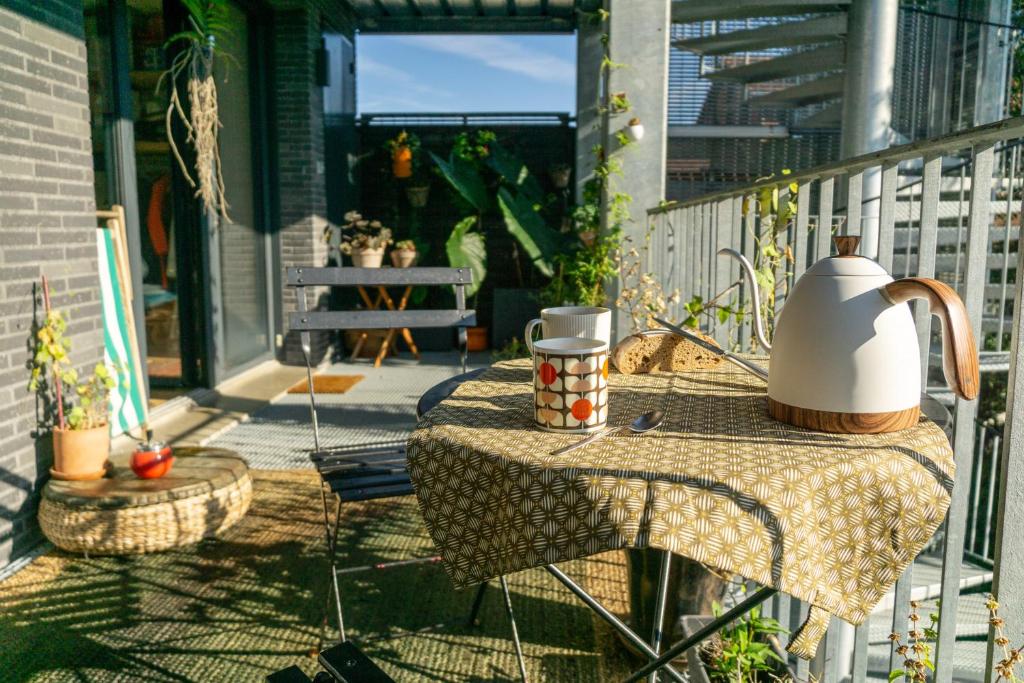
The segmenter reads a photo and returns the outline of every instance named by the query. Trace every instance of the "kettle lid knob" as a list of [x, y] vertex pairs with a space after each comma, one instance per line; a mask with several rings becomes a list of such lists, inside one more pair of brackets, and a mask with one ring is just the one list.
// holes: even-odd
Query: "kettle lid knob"
[[837, 251], [837, 256], [842, 257], [853, 257], [859, 245], [861, 239], [860, 236], [836, 236], [832, 238]]

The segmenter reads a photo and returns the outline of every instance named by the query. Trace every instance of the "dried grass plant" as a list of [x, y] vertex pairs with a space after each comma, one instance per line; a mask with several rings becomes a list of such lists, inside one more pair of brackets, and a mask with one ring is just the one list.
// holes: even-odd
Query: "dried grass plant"
[[[218, 42], [231, 33], [226, 0], [179, 0], [189, 13], [188, 20], [193, 29], [180, 32], [170, 37], [164, 47], [184, 42], [184, 47], [174, 58], [169, 68], [162, 74], [157, 86], [159, 91], [165, 80], [169, 83], [169, 101], [165, 116], [166, 135], [173, 154], [182, 172], [206, 211], [217, 213], [225, 221], [229, 221], [219, 144], [219, 131], [222, 126], [218, 110], [218, 97], [214, 71], [215, 56], [230, 57], [217, 49]], [[186, 130], [186, 141], [195, 151], [194, 176], [190, 172], [173, 135], [173, 122], [176, 117]], [[184, 79], [188, 106], [186, 110], [179, 87]]]

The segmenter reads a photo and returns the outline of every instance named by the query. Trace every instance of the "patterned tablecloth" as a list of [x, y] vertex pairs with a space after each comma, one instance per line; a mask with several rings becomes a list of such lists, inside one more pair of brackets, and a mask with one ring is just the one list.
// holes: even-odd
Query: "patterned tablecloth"
[[910, 430], [882, 435], [850, 435], [813, 432], [779, 423], [768, 416], [765, 384], [726, 362], [716, 369], [683, 373], [610, 376], [610, 424], [623, 424], [648, 410], [664, 409], [667, 418], [657, 433], [615, 436], [560, 457], [548, 453], [581, 437], [548, 433], [534, 428], [530, 361], [511, 361], [497, 364], [425, 415], [408, 442], [408, 462], [423, 518], [453, 583], [462, 588], [499, 575], [619, 548], [660, 548], [779, 589], [811, 604], [808, 618], [788, 648], [802, 657], [812, 657], [832, 614], [859, 625], [927, 542], [946, 515], [953, 483], [954, 459], [945, 433], [926, 418]]

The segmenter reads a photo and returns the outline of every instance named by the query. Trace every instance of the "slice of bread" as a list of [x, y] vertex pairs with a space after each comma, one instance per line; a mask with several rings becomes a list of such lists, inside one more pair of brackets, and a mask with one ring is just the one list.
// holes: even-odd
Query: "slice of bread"
[[[629, 336], [618, 343], [612, 351], [611, 358], [614, 365], [622, 374], [636, 374], [713, 368], [723, 361], [722, 356], [717, 356], [685, 339], [672, 334], [648, 332]], [[717, 346], [714, 340], [698, 331], [694, 332], [700, 337]]]

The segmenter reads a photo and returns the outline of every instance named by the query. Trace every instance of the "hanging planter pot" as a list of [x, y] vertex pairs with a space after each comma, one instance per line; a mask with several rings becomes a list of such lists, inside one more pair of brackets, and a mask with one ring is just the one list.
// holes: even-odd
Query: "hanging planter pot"
[[414, 243], [410, 240], [401, 240], [390, 253], [392, 265], [397, 268], [407, 268], [414, 265], [418, 256]]
[[430, 189], [430, 185], [424, 185], [420, 186], [411, 186], [405, 189], [410, 205], [414, 208], [421, 208], [425, 207], [428, 201]]
[[589, 248], [593, 246], [595, 242], [596, 238], [596, 232], [591, 230], [582, 231], [578, 234], [579, 238], [584, 245]]
[[483, 326], [467, 327], [467, 351], [472, 352], [485, 351], [488, 347], [488, 327]]
[[631, 141], [636, 142], [640, 141], [644, 135], [644, 127], [639, 118], [634, 117], [629, 120], [626, 131], [627, 135]]
[[565, 164], [559, 164], [549, 168], [549, 175], [555, 188], [560, 189], [566, 188], [569, 184], [571, 176], [571, 167]]
[[393, 176], [398, 179], [410, 178], [412, 174], [412, 150], [406, 146], [402, 146], [396, 148], [392, 154], [392, 168]]

